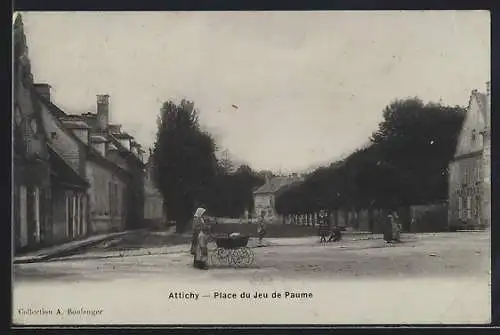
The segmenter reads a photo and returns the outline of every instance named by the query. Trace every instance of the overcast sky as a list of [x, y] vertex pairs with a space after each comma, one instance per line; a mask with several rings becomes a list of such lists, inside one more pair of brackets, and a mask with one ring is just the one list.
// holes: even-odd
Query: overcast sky
[[201, 124], [212, 133], [219, 145], [257, 169], [292, 171], [331, 161], [364, 144], [380, 122], [383, 108], [394, 99], [412, 96], [453, 105], [466, 105], [472, 88], [484, 91], [490, 72], [490, 21], [488, 12], [477, 11], [415, 12], [139, 12], [22, 13], [34, 77], [37, 82], [46, 82], [53, 86], [53, 101], [68, 112], [95, 111], [96, 93], [110, 94], [111, 121], [120, 124], [147, 148], [154, 143], [157, 117], [163, 101], [190, 98], [199, 110]]

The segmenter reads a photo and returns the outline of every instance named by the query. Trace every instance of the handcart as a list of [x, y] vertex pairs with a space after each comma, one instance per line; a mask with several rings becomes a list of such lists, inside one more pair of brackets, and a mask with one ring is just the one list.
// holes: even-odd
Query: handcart
[[228, 234], [223, 234], [225, 235], [213, 236], [217, 247], [211, 256], [211, 263], [214, 265], [223, 265], [246, 266], [252, 265], [255, 257], [253, 250], [248, 246], [249, 236], [244, 236], [240, 235], [236, 236], [231, 236]]

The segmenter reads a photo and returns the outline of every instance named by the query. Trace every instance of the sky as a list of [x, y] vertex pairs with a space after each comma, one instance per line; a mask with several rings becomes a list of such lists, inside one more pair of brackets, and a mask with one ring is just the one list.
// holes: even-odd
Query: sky
[[95, 111], [97, 94], [110, 94], [110, 120], [119, 124], [145, 147], [150, 147], [155, 141], [156, 121], [163, 102], [185, 98], [194, 101], [203, 128], [211, 133], [220, 147], [229, 151], [234, 158], [254, 168], [285, 172], [295, 172], [331, 162], [365, 144], [382, 119], [382, 111], [393, 99], [417, 96], [424, 100], [466, 106], [472, 89], [483, 91], [490, 76], [490, 14], [485, 11], [303, 12], [22, 12], [34, 79], [52, 85], [52, 101], [69, 113]]

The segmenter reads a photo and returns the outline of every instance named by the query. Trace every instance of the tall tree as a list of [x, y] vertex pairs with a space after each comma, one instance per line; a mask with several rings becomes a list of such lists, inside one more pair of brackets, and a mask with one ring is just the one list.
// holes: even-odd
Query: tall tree
[[213, 138], [208, 134], [200, 130], [197, 112], [194, 108], [194, 103], [183, 99], [180, 104], [176, 104], [171, 101], [166, 102], [162, 107], [158, 121], [158, 125], [156, 141], [154, 146], [153, 155], [156, 182], [165, 200], [166, 208], [170, 218], [177, 222], [177, 232], [183, 232], [191, 218], [196, 205], [203, 204], [207, 197], [215, 176], [217, 165], [215, 154], [215, 144]]
[[278, 196], [277, 203], [278, 211], [282, 213], [299, 213], [304, 211], [315, 210], [321, 207], [352, 209], [393, 208], [405, 205], [431, 203], [446, 199], [448, 183], [447, 167], [453, 157], [458, 137], [465, 115], [465, 109], [458, 106], [451, 107], [433, 103], [425, 104], [417, 98], [395, 100], [386, 107], [383, 112], [384, 117], [377, 130], [371, 137], [371, 145], [355, 152], [341, 161], [324, 168], [318, 169], [306, 178], [304, 183]]

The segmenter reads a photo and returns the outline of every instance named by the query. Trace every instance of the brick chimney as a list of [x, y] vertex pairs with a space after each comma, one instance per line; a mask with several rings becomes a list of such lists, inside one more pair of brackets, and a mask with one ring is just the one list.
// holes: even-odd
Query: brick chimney
[[97, 128], [100, 130], [105, 130], [108, 128], [109, 120], [109, 95], [105, 94], [99, 94], [101, 95], [97, 95]]
[[34, 85], [38, 93], [43, 97], [50, 102], [51, 102], [51, 87], [49, 84], [45, 83], [35, 83]]

